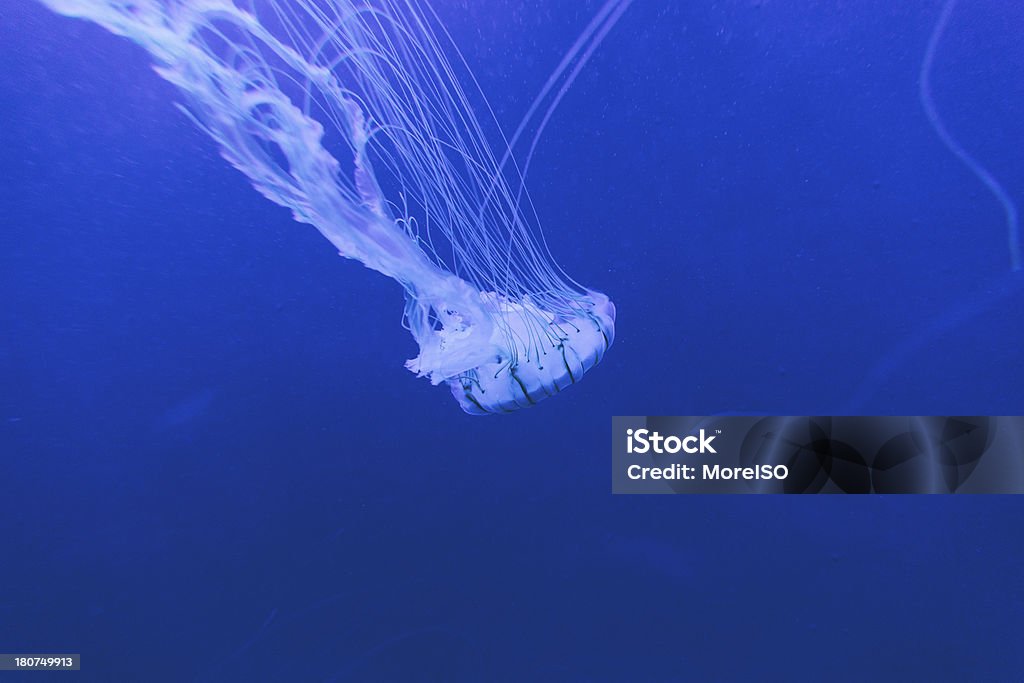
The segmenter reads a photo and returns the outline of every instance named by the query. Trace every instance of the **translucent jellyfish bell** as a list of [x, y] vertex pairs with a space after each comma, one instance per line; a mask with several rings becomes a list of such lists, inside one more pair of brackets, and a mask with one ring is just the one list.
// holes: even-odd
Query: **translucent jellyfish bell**
[[[576, 284], [555, 263], [536, 224], [523, 209], [522, 177], [506, 155], [497, 161], [460, 81], [461, 60], [448, 61], [441, 46], [445, 33], [429, 10], [410, 0], [270, 0], [242, 8], [231, 0], [42, 0], [58, 13], [89, 19], [147, 49], [159, 74], [182, 91], [185, 110], [218, 145], [224, 158], [241, 171], [265, 197], [291, 210], [295, 220], [315, 226], [343, 254], [400, 282], [406, 291], [405, 323], [419, 345], [419, 354], [406, 367], [435, 384], [446, 382], [463, 409], [474, 414], [508, 412], [534, 404], [574, 384], [601, 360], [614, 339], [615, 308], [607, 296]], [[583, 62], [628, 4], [628, 0], [609, 0], [587, 31], [595, 37], [583, 54]]]

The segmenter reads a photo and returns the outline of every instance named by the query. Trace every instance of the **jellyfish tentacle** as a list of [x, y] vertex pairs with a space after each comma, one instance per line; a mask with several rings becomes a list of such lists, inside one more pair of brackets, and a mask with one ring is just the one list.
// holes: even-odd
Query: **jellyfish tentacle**
[[993, 195], [1002, 207], [1007, 227], [1007, 238], [1012, 271], [1019, 271], [1022, 267], [1021, 240], [1018, 209], [1012, 199], [997, 179], [954, 138], [939, 115], [932, 95], [931, 76], [935, 57], [938, 45], [947, 28], [950, 17], [956, 5], [956, 0], [947, 0], [943, 6], [939, 17], [930, 36], [919, 74], [919, 98], [930, 124], [945, 147], [966, 166]]

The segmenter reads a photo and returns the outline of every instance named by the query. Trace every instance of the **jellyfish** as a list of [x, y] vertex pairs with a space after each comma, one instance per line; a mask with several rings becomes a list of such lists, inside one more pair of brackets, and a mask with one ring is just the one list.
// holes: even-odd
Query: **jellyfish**
[[[575, 384], [602, 359], [614, 340], [615, 306], [605, 294], [580, 285], [556, 265], [523, 186], [528, 160], [520, 169], [510, 151], [524, 129], [520, 126], [499, 160], [472, 105], [475, 82], [434, 12], [414, 0], [270, 0], [243, 6], [235, 0], [41, 0], [58, 14], [90, 20], [146, 49], [159, 76], [176, 86], [184, 98], [180, 107], [218, 146], [221, 153], [267, 199], [290, 210], [296, 221], [314, 226], [341, 254], [398, 281], [407, 296], [403, 319], [420, 351], [405, 367], [435, 385], [446, 383], [462, 409], [471, 414], [505, 413], [530, 406]], [[531, 143], [530, 157], [543, 126], [577, 72], [631, 0], [608, 0], [555, 72], [569, 77], [548, 82], [541, 95], [555, 94]], [[536, 113], [540, 96], [528, 114]]]

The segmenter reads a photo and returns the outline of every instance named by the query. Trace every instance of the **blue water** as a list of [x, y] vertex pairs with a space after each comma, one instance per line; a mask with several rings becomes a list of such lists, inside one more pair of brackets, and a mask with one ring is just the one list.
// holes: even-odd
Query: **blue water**
[[[60, 18], [33, 3], [3, 3], [0, 24], [0, 652], [82, 652], [82, 672], [51, 675], [58, 681], [344, 681], [1019, 680], [1024, 670], [1024, 544], [1019, 543], [1024, 500], [1007, 497], [611, 497], [609, 467], [610, 415], [622, 414], [1024, 413], [1024, 276], [1011, 274], [1001, 207], [936, 138], [917, 100], [918, 68], [941, 4], [934, 0], [835, 2], [726, 0], [675, 6], [637, 0], [589, 63], [553, 119], [534, 159], [528, 182], [553, 253], [576, 280], [610, 293], [619, 311], [616, 346], [580, 386], [534, 409], [504, 418], [466, 417], [447, 393], [401, 367], [417, 350], [400, 323], [402, 294], [394, 283], [339, 257], [319, 234], [261, 198], [172, 104], [176, 92], [152, 73], [142, 50], [91, 25]], [[935, 59], [935, 101], [950, 130], [1023, 204], [1024, 3], [982, 0], [958, 5]], [[436, 6], [509, 130], [595, 10], [596, 3], [439, 2]]]

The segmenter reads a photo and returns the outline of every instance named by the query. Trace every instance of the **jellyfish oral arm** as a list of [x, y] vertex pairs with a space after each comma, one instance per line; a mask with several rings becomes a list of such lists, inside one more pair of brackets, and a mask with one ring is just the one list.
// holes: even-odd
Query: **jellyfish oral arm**
[[332, 215], [345, 215], [345, 222], [317, 221], [314, 225], [338, 250], [342, 256], [354, 259], [402, 284], [407, 293], [406, 324], [420, 348], [420, 355], [406, 363], [406, 367], [418, 375], [427, 377], [435, 385], [471, 370], [495, 355], [496, 349], [492, 348], [493, 326], [490, 309], [474, 287], [460, 278], [440, 268], [427, 258], [416, 242], [393, 221], [369, 209], [353, 211], [351, 205], [335, 206]]

